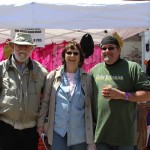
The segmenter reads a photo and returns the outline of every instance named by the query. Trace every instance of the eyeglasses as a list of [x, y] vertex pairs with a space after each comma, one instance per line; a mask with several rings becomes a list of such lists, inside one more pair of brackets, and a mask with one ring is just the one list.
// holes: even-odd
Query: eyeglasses
[[80, 54], [77, 52], [69, 52], [71, 51], [65, 53], [68, 55], [72, 55], [72, 54], [76, 56]]
[[102, 47], [101, 49], [105, 51], [108, 49], [109, 50], [113, 50], [118, 47], [114, 47], [112, 46], [110, 47]]

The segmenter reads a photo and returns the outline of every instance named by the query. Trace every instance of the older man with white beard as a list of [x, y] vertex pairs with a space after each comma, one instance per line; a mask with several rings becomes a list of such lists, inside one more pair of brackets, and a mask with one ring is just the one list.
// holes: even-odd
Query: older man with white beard
[[26, 33], [18, 32], [20, 33], [16, 33], [15, 39], [8, 44], [13, 48], [13, 52], [7, 60], [0, 62], [0, 66], [2, 77], [1, 81], [2, 83], [2, 87], [0, 93], [0, 150], [38, 150], [38, 141], [39, 137], [36, 128], [36, 123], [39, 109], [40, 105], [40, 102], [42, 91], [47, 73], [47, 70], [39, 63], [31, 59], [30, 60], [30, 55], [35, 47], [36, 46], [33, 42], [30, 34]]

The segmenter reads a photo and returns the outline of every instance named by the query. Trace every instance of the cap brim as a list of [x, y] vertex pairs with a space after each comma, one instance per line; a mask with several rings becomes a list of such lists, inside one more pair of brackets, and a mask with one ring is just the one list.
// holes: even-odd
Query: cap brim
[[13, 44], [22, 45], [27, 45], [36, 46], [38, 44], [27, 42], [22, 41], [20, 42], [16, 42], [10, 41], [9, 44]]

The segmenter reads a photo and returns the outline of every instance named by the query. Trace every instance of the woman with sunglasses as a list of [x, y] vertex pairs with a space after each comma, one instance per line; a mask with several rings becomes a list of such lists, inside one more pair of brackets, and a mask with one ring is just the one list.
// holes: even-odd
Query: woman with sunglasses
[[[44, 91], [44, 97], [42, 101], [38, 122], [38, 130], [39, 134], [45, 133], [48, 137], [48, 141], [52, 148], [52, 150], [87, 150], [87, 148], [94, 149], [93, 138], [93, 128], [92, 121], [91, 102], [92, 92], [91, 81], [91, 77], [81, 68], [84, 62], [84, 55], [79, 44], [74, 41], [67, 43], [62, 53], [62, 61], [63, 65], [48, 74], [47, 78], [46, 83]], [[48, 128], [45, 132], [43, 126], [44, 125], [44, 121], [47, 116], [48, 118]]]

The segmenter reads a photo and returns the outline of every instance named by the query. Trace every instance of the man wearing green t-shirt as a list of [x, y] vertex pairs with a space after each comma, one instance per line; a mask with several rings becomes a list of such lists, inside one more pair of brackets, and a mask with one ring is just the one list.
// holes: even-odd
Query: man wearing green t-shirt
[[102, 51], [102, 55], [104, 59], [104, 62], [98, 64], [92, 68], [90, 72], [93, 78], [93, 91], [94, 95], [93, 108], [93, 118], [95, 125], [95, 136], [94, 141], [96, 144], [97, 150], [133, 150], [136, 143], [136, 129], [137, 123], [136, 125], [137, 109], [137, 102], [142, 102], [150, 100], [150, 81], [148, 80], [146, 75], [142, 69], [141, 66], [134, 62], [128, 61], [120, 58], [121, 48], [117, 39], [112, 36], [108, 36], [103, 38], [100, 45]]

